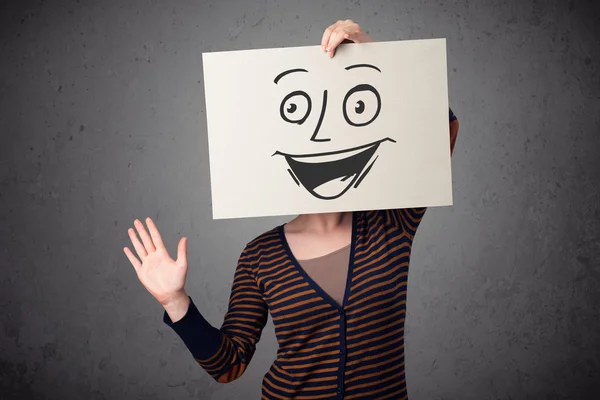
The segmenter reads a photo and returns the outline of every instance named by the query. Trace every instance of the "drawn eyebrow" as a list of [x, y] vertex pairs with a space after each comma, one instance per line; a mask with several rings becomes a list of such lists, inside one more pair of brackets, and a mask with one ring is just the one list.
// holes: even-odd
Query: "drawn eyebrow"
[[286, 75], [291, 73], [298, 72], [309, 72], [305, 69], [297, 68], [299, 69], [292, 69], [285, 71], [281, 73], [274, 79], [274, 83], [277, 84], [280, 79]]
[[369, 64], [354, 64], [356, 65], [352, 65], [345, 68], [347, 70], [353, 69], [354, 68], [365, 67], [374, 69], [380, 72], [382, 71], [377, 67], [373, 65]]

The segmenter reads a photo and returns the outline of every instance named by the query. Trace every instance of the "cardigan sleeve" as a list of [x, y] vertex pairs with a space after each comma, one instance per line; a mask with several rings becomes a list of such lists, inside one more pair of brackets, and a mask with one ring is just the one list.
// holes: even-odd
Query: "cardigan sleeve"
[[244, 372], [253, 357], [256, 347], [268, 318], [268, 308], [259, 289], [251, 266], [243, 262], [240, 257], [234, 276], [228, 309], [220, 330], [214, 327], [204, 318], [191, 300], [187, 311], [183, 318], [173, 323], [165, 311], [163, 321], [178, 334], [199, 365], [217, 381], [221, 383], [228, 383], [240, 377]]
[[[396, 226], [400, 228], [412, 239], [415, 235], [418, 228], [427, 210], [426, 206], [417, 208], [411, 208], [387, 210], [389, 220], [391, 220]], [[450, 107], [449, 110], [449, 124], [458, 119]]]
[[453, 112], [451, 108], [449, 108], [449, 121], [450, 123], [456, 120], [457, 120], [457, 118], [455, 114]]

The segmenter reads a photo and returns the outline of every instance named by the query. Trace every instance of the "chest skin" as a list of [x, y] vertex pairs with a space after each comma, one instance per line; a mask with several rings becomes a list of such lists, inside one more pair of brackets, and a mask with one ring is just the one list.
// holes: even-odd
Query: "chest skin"
[[338, 226], [325, 232], [321, 232], [313, 230], [305, 229], [295, 226], [293, 221], [287, 224], [284, 229], [287, 242], [292, 253], [297, 260], [307, 260], [324, 256], [334, 252], [350, 244], [352, 239], [352, 213], [344, 213], [342, 221]]

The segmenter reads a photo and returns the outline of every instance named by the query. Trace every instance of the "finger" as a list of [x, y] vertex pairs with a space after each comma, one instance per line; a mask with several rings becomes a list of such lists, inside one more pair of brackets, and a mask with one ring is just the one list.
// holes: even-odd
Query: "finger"
[[176, 262], [178, 263], [182, 263], [187, 261], [187, 238], [183, 237], [180, 241], [178, 245], [177, 259]]
[[327, 46], [329, 42], [329, 39], [331, 35], [340, 23], [342, 21], [337, 21], [337, 22], [331, 25], [327, 28], [326, 28], [322, 37], [321, 46], [324, 52], [327, 48]]
[[136, 271], [137, 272], [139, 272], [140, 267], [141, 269], [142, 264], [134, 255], [129, 248], [125, 247], [124, 250], [125, 253], [127, 257]]
[[139, 234], [145, 247], [147, 252], [152, 252], [156, 250], [151, 238], [146, 230], [144, 226], [140, 221], [136, 219], [134, 223]]
[[155, 224], [149, 216], [146, 220], [146, 223], [151, 236], [153, 242], [157, 249], [163, 248], [165, 247], [160, 234]]
[[327, 46], [327, 51], [330, 57], [334, 56], [336, 48], [342, 43], [342, 41], [349, 37], [349, 36], [342, 27], [338, 27], [331, 35], [329, 39], [329, 42]]
[[136, 251], [138, 256], [142, 261], [146, 258], [148, 254], [146, 250], [142, 244], [139, 240], [133, 228], [129, 228], [128, 231], [129, 236]]

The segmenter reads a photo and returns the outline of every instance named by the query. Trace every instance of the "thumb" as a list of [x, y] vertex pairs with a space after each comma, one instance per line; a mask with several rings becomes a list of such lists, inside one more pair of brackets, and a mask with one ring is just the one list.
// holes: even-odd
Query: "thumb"
[[180, 264], [183, 263], [187, 263], [187, 239], [186, 237], [182, 237], [178, 245], [177, 258], [176, 262]]

